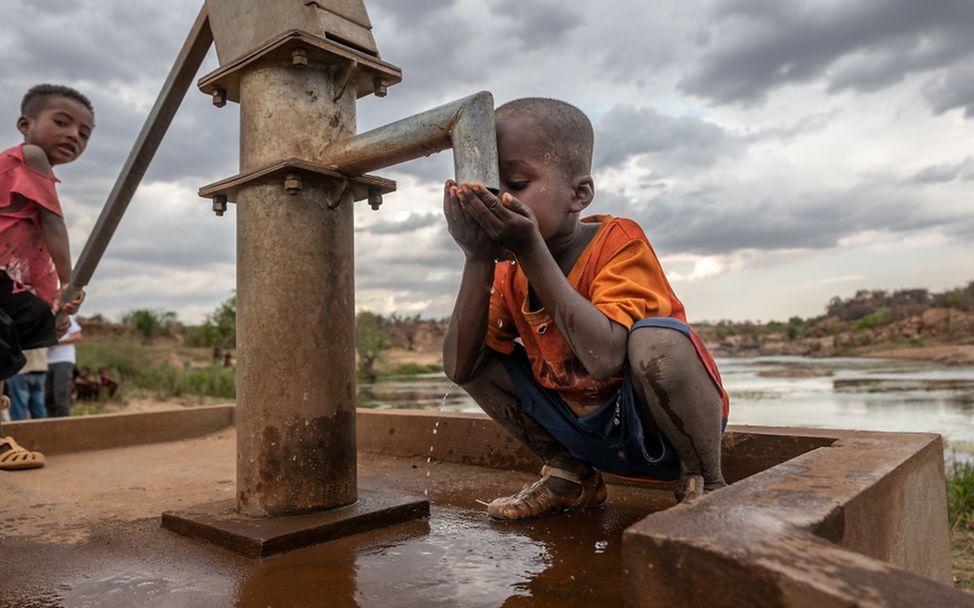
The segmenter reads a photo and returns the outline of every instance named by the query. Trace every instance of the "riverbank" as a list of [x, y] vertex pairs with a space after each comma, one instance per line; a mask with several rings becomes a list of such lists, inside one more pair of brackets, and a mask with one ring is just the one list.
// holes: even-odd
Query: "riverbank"
[[896, 347], [885, 346], [866, 348], [854, 354], [854, 356], [862, 356], [892, 359], [902, 359], [935, 362], [953, 366], [974, 365], [974, 345], [937, 345], [935, 346]]

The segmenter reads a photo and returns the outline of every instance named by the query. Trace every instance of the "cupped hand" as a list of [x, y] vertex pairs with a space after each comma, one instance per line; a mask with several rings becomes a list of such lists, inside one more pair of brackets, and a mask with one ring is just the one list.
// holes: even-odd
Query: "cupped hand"
[[449, 233], [461, 248], [468, 259], [494, 259], [501, 255], [501, 247], [470, 214], [465, 211], [462, 204], [460, 188], [454, 180], [447, 180], [445, 184], [443, 205]]
[[463, 184], [457, 189], [461, 207], [468, 216], [472, 217], [491, 239], [505, 248], [517, 254], [526, 248], [542, 242], [537, 219], [532, 210], [527, 207], [509, 193], [504, 193], [500, 198], [480, 184]]

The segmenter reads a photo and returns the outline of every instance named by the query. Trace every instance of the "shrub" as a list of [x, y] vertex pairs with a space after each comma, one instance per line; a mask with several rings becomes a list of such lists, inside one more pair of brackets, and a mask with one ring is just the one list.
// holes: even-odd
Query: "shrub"
[[947, 476], [948, 511], [949, 522], [952, 529], [962, 528], [974, 531], [974, 463], [961, 461], [954, 459], [948, 467]]
[[864, 316], [854, 323], [853, 327], [853, 331], [860, 331], [882, 325], [888, 323], [891, 319], [890, 309], [884, 306]]

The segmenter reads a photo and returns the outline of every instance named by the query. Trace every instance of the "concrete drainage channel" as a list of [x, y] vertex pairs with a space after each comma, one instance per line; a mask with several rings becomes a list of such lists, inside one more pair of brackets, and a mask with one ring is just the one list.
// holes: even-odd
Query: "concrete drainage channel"
[[[731, 426], [726, 435], [723, 458], [729, 487], [690, 504], [673, 506], [659, 490], [623, 486], [624, 480], [610, 479], [610, 504], [619, 496], [656, 495], [656, 507], [641, 507], [621, 536], [617, 585], [628, 606], [853, 606], [974, 605], [974, 597], [949, 587], [951, 562], [946, 516], [942, 443], [937, 435]], [[360, 410], [356, 421], [360, 458], [380, 458], [386, 479], [421, 474], [424, 464], [467, 468], [470, 476], [487, 475], [502, 478], [522, 473], [488, 473], [499, 470], [536, 473], [539, 463], [493, 422], [479, 414]], [[232, 433], [234, 406], [216, 406], [143, 414], [124, 414], [12, 423], [8, 432], [26, 447], [43, 450], [52, 457], [45, 471], [59, 467], [58, 454], [81, 460], [83, 450], [124, 450], [139, 445], [151, 452], [157, 444], [177, 451], [215, 432]], [[33, 472], [0, 475], [0, 514], [8, 522], [2, 533], [23, 554], [33, 541], [26, 521], [16, 516], [38, 505], [38, 492], [31, 492]], [[147, 556], [197, 542], [162, 530], [152, 533], [167, 546], [144, 545], [140, 550]], [[437, 527], [436, 517], [454, 518], [458, 515], [432, 497], [433, 513], [417, 539]], [[180, 506], [174, 493], [149, 506], [157, 515]], [[465, 527], [494, 534], [490, 521], [463, 516]], [[0, 605], [25, 600], [24, 588], [5, 598], [0, 584]], [[210, 462], [198, 466], [228, 468], [229, 463]], [[185, 484], [192, 485], [195, 473], [187, 468]], [[517, 562], [516, 546], [504, 550]], [[568, 534], [571, 529], [554, 526], [556, 534]], [[536, 544], [524, 546], [524, 552], [537, 552]], [[316, 549], [326, 556], [328, 543]], [[223, 551], [196, 546], [195, 551]], [[37, 543], [52, 542], [37, 536]]]

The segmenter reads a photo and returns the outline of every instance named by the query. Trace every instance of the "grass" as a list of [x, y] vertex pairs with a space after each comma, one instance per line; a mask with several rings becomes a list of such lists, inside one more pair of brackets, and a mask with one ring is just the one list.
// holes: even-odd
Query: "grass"
[[234, 369], [212, 364], [209, 349], [158, 345], [143, 345], [133, 341], [107, 337], [82, 341], [78, 346], [78, 367], [87, 367], [94, 373], [103, 366], [120, 383], [119, 392], [116, 396], [120, 401], [132, 396], [148, 394], [160, 400], [176, 399], [188, 396], [215, 397], [231, 400], [235, 398]]
[[974, 463], [955, 459], [948, 465], [947, 474], [948, 514], [951, 530], [963, 529], [974, 531]]
[[[128, 399], [147, 396], [161, 400], [177, 400], [196, 405], [211, 399], [235, 400], [235, 369], [213, 364], [210, 349], [168, 344], [158, 341], [153, 344], [144, 344], [137, 338], [126, 338], [115, 336], [98, 336], [81, 341], [78, 346], [78, 367], [88, 367], [94, 374], [103, 366], [121, 384], [114, 400], [123, 402]], [[424, 374], [443, 370], [437, 356], [421, 355], [400, 349], [393, 349], [383, 353], [376, 365], [375, 371], [381, 377]], [[77, 405], [77, 414], [103, 413], [104, 409], [97, 404]]]
[[948, 461], [946, 470], [947, 486], [948, 520], [950, 527], [953, 558], [953, 574], [954, 584], [958, 588], [974, 592], [974, 462], [957, 456], [955, 451]]

